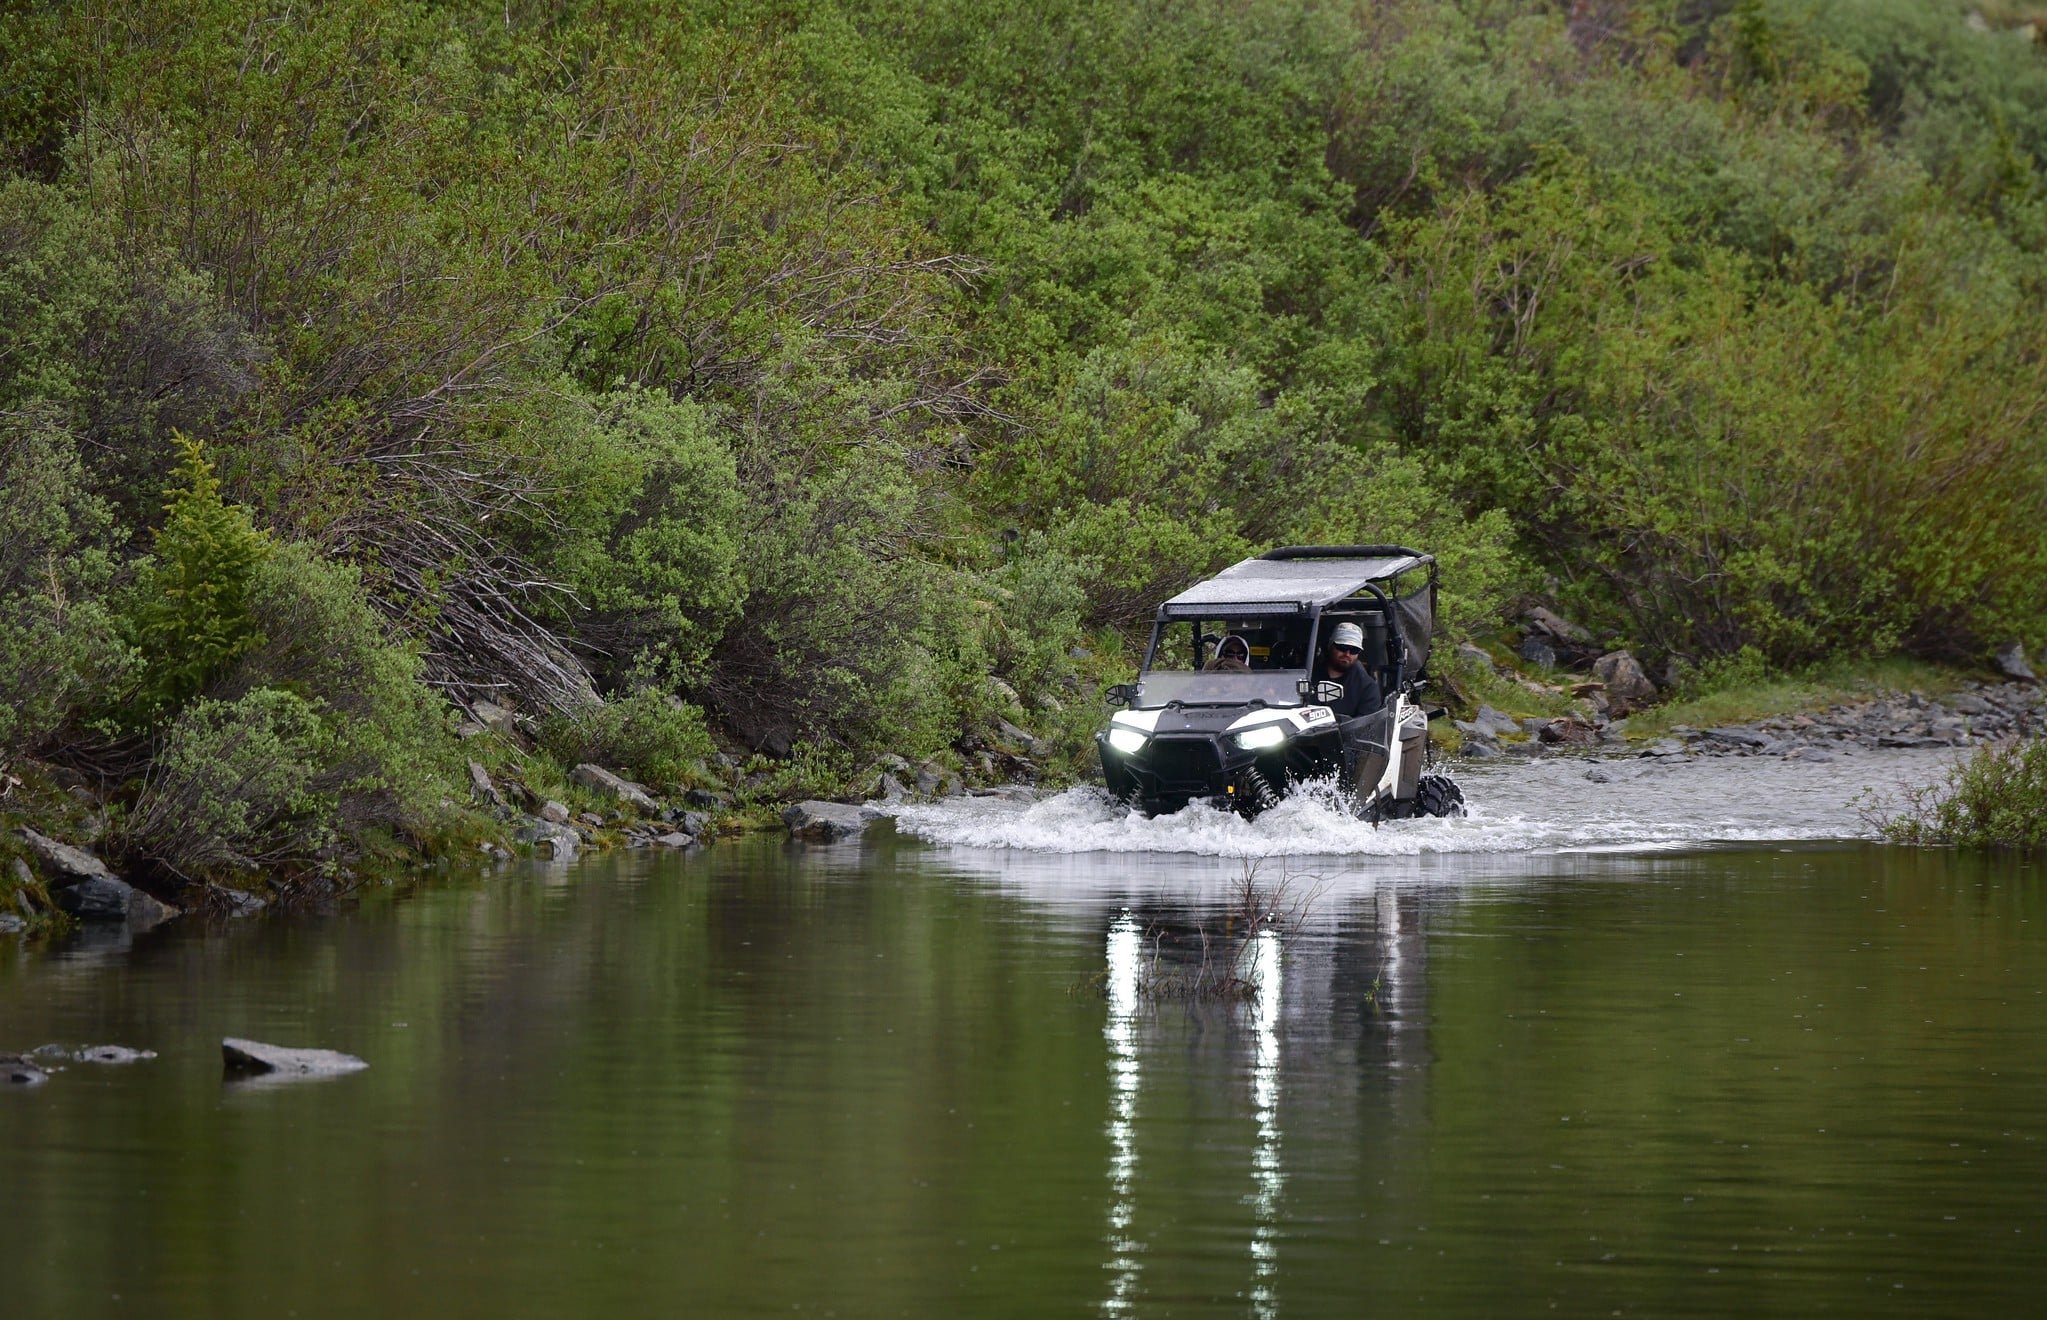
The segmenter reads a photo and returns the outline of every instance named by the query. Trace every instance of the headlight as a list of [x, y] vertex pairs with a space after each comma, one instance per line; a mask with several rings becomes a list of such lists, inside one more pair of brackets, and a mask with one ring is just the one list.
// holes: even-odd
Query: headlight
[[1126, 754], [1135, 754], [1145, 746], [1148, 740], [1146, 735], [1135, 730], [1115, 726], [1108, 731], [1108, 741], [1117, 750]]
[[1254, 728], [1236, 735], [1236, 741], [1239, 747], [1249, 750], [1265, 749], [1277, 746], [1286, 740], [1287, 732], [1281, 724], [1273, 723]]

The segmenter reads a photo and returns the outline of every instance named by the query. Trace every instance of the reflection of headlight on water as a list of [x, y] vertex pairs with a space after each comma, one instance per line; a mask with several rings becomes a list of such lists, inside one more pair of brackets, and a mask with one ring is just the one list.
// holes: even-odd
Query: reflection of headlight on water
[[1110, 728], [1108, 735], [1108, 741], [1114, 748], [1126, 754], [1134, 754], [1142, 749], [1148, 741], [1147, 736], [1137, 731], [1121, 727]]
[[1237, 735], [1235, 740], [1240, 747], [1249, 750], [1256, 750], [1274, 747], [1285, 741], [1287, 734], [1285, 728], [1276, 722], [1248, 730]]

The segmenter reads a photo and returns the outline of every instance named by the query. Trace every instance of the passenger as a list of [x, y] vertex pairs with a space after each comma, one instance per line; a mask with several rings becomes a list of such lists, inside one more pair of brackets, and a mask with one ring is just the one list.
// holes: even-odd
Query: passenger
[[1224, 637], [1218, 647], [1216, 656], [1205, 668], [1204, 672], [1241, 673], [1250, 671], [1248, 642], [1238, 634], [1231, 634]]
[[1320, 677], [1343, 682], [1343, 698], [1330, 704], [1331, 711], [1341, 721], [1377, 712], [1383, 704], [1383, 694], [1379, 683], [1360, 660], [1363, 641], [1362, 629], [1354, 622], [1341, 622], [1331, 636]]

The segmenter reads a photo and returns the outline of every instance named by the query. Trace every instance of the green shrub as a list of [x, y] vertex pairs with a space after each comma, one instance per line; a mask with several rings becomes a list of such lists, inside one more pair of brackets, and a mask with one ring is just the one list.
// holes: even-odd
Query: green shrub
[[187, 878], [314, 858], [335, 843], [340, 784], [335, 782], [336, 738], [332, 725], [309, 700], [281, 689], [259, 688], [232, 702], [198, 699], [172, 720], [131, 812], [110, 840], [118, 851], [162, 865]]
[[155, 536], [153, 556], [144, 563], [126, 612], [126, 630], [143, 663], [141, 687], [131, 706], [136, 714], [149, 720], [174, 710], [203, 690], [207, 683], [230, 663], [262, 643], [250, 605], [252, 583], [271, 548], [268, 538], [255, 528], [246, 509], [223, 502], [219, 482], [198, 441], [176, 435], [175, 442], [183, 456], [173, 486], [166, 491], [166, 520]]
[[75, 711], [106, 703], [132, 673], [135, 656], [123, 642], [106, 594], [115, 564], [105, 546], [114, 536], [108, 507], [89, 490], [73, 436], [56, 424], [47, 410], [0, 418], [0, 563], [0, 749], [34, 747], [53, 737]]
[[1027, 701], [1074, 668], [1068, 653], [1083, 637], [1083, 618], [1088, 605], [1087, 584], [1099, 572], [1099, 560], [1070, 554], [1050, 544], [1044, 534], [1033, 532], [1018, 540], [1001, 568], [988, 576], [995, 591], [995, 619], [999, 625], [995, 656], [996, 668]]
[[1949, 845], [1967, 848], [2047, 849], [2047, 738], [2037, 737], [1980, 748], [1971, 758], [1953, 768], [1943, 783], [1908, 794], [1901, 807], [1877, 820], [1885, 837], [1900, 843]]
[[632, 778], [669, 791], [691, 783], [695, 770], [714, 750], [699, 709], [647, 686], [604, 703], [569, 714], [551, 715], [542, 725], [538, 736], [542, 748], [567, 765], [589, 762], [626, 771]]

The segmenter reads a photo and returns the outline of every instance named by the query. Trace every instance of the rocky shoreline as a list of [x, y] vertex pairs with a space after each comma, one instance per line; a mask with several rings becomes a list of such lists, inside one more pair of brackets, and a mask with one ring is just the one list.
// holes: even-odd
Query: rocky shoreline
[[1771, 756], [1816, 762], [1882, 749], [1964, 747], [2038, 734], [2047, 729], [2047, 687], [2028, 681], [1989, 683], [1971, 681], [1949, 694], [1933, 698], [1917, 691], [1877, 696], [1811, 711], [1768, 716], [1750, 723], [1702, 728], [1679, 725], [1647, 744], [1628, 738], [1628, 719], [1604, 720], [1574, 716], [1517, 718], [1483, 705], [1472, 720], [1454, 722], [1465, 741], [1458, 756], [1473, 760], [1570, 752], [1669, 759], [1703, 756]]

